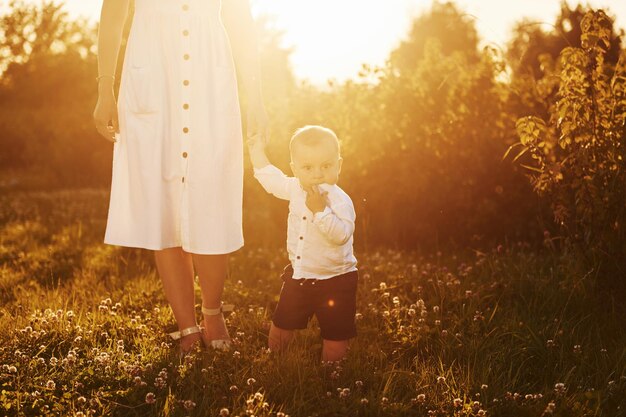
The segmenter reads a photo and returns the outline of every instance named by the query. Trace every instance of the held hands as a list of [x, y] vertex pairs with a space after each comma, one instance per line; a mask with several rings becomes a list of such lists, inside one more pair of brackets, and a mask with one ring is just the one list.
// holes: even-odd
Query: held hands
[[256, 134], [248, 137], [246, 142], [248, 147], [249, 153], [253, 167], [259, 169], [264, 167], [270, 164], [265, 153], [265, 148], [267, 140], [267, 137], [265, 137], [260, 134]]
[[322, 212], [327, 206], [327, 200], [326, 196], [328, 193], [320, 190], [318, 186], [312, 186], [314, 185], [303, 188], [307, 194], [306, 201], [306, 205], [309, 209], [314, 214], [318, 212]]
[[97, 131], [107, 140], [111, 142], [116, 142], [115, 136], [119, 131], [119, 126], [116, 101], [112, 88], [109, 90], [100, 91], [97, 103], [93, 113], [94, 120]]
[[264, 146], [267, 144], [269, 136], [269, 120], [264, 106], [260, 98], [252, 101], [248, 106], [247, 117], [247, 134], [249, 147], [254, 142], [260, 140]]
[[246, 142], [247, 145], [250, 151], [264, 151], [267, 144], [267, 138], [266, 138], [259, 134], [256, 134], [252, 136], [248, 135]]

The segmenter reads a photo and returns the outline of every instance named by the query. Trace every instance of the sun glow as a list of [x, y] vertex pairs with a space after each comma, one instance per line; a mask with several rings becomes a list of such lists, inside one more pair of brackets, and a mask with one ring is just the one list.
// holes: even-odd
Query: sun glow
[[[307, 79], [316, 84], [323, 84], [328, 79], [343, 80], [356, 77], [363, 63], [382, 66], [391, 51], [406, 35], [413, 19], [430, 7], [432, 0], [319, 0], [314, 2], [305, 0], [250, 0], [254, 16], [268, 15], [275, 28], [284, 33], [283, 46], [292, 48], [291, 62], [296, 76], [301, 79]], [[504, 48], [514, 23], [525, 17], [550, 24], [560, 9], [560, 0], [531, 0], [504, 2], [500, 0], [455, 0], [459, 7], [466, 12], [469, 19], [473, 19], [483, 42], [497, 45]], [[99, 17], [102, 0], [65, 0], [67, 10], [73, 15], [82, 15], [96, 21]], [[611, 13], [617, 16], [617, 27], [626, 27], [626, 2], [607, 0], [590, 0], [584, 3], [599, 8], [608, 8]], [[569, 0], [569, 4], [573, 6], [576, 2]]]

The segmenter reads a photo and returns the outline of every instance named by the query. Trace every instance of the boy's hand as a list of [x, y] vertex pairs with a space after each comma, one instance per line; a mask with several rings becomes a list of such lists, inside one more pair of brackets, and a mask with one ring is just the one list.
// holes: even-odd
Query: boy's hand
[[327, 202], [326, 198], [327, 192], [320, 192], [319, 186], [310, 186], [304, 189], [307, 193], [306, 204], [313, 214], [323, 211], [327, 207]]

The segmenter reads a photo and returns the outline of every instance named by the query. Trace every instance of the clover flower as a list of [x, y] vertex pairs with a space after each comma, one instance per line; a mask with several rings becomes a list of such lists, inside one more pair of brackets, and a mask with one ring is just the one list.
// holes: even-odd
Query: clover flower
[[566, 387], [564, 383], [558, 383], [554, 385], [554, 390], [557, 395], [564, 395], [566, 391]]
[[544, 414], [552, 414], [555, 410], [556, 408], [556, 404], [553, 402], [549, 402], [546, 407], [543, 413]]

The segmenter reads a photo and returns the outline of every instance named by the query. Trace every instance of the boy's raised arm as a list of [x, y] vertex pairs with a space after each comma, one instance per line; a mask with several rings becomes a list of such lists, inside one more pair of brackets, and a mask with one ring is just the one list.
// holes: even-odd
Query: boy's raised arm
[[281, 170], [271, 164], [266, 155], [265, 150], [265, 143], [259, 134], [248, 139], [248, 147], [251, 161], [254, 168], [254, 176], [266, 191], [281, 199], [290, 200], [291, 192], [291, 179], [284, 174]]
[[263, 140], [259, 135], [256, 135], [250, 138], [249, 138], [247, 142], [251, 161], [254, 168], [256, 169], [260, 169], [270, 164], [265, 152], [265, 144]]

